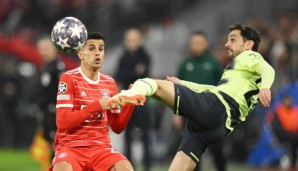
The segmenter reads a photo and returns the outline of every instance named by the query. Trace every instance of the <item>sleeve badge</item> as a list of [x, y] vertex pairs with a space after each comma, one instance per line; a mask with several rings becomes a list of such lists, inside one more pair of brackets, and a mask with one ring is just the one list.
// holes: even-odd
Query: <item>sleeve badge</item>
[[64, 82], [60, 82], [58, 88], [58, 92], [61, 93], [65, 93], [67, 90], [67, 84]]

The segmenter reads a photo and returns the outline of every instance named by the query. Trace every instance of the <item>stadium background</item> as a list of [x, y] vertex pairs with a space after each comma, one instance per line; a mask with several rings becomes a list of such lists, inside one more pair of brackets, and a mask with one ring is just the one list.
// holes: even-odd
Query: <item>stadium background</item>
[[[136, 27], [141, 29], [145, 36], [144, 44], [153, 58], [153, 62], [151, 70], [151, 75], [156, 78], [163, 78], [167, 75], [175, 75], [177, 68], [185, 53], [186, 45], [191, 31], [201, 29], [207, 32], [211, 46], [212, 53], [225, 63], [225, 56], [224, 45], [228, 30], [227, 26], [236, 22], [240, 22], [250, 24], [261, 30], [263, 40], [260, 48], [261, 52], [277, 71], [277, 80], [273, 88], [275, 95], [283, 88], [295, 83], [298, 77], [298, 0], [228, 0], [222, 1], [207, 0], [124, 0], [0, 0], [0, 85], [1, 89], [0, 110], [0, 171], [19, 170], [39, 170], [37, 163], [28, 155], [37, 126], [35, 105], [31, 98], [38, 95], [34, 93], [34, 87], [35, 73], [41, 64], [41, 60], [37, 58], [28, 58], [19, 53], [24, 47], [33, 46], [39, 36], [49, 34], [55, 22], [59, 19], [66, 16], [73, 16], [79, 18], [86, 26], [89, 31], [100, 31], [107, 37], [106, 61], [101, 71], [110, 75], [114, 74], [121, 51], [123, 34], [128, 27]], [[248, 119], [234, 134], [227, 138], [225, 152], [228, 157], [228, 167], [232, 170], [253, 170], [247, 163], [247, 157], [251, 149], [257, 142], [267, 110], [259, 106]], [[169, 162], [164, 155], [170, 128], [171, 111], [165, 110], [159, 128], [152, 130], [154, 166], [153, 170], [166, 170]], [[118, 150], [123, 151], [122, 135], [116, 136], [112, 135], [112, 142]], [[138, 160], [142, 154], [140, 144], [136, 141], [134, 157]], [[207, 151], [204, 163], [204, 170], [213, 170]], [[285, 57], [281, 55], [281, 44], [285, 43], [292, 48], [286, 49], [289, 55]], [[13, 42], [10, 47], [6, 46], [8, 42]], [[76, 61], [75, 56], [69, 57]]]

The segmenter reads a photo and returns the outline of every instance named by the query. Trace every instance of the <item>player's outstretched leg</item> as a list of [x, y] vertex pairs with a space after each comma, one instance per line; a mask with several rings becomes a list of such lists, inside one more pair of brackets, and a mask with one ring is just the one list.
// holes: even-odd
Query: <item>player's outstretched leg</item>
[[109, 101], [109, 106], [113, 107], [116, 105], [133, 104], [138, 105], [142, 105], [144, 104], [146, 100], [146, 96], [151, 96], [162, 102], [166, 104], [172, 108], [174, 104], [174, 85], [172, 82], [163, 80], [156, 80], [148, 78], [143, 78], [145, 79], [140, 79], [136, 80], [129, 90], [124, 90], [112, 97]]

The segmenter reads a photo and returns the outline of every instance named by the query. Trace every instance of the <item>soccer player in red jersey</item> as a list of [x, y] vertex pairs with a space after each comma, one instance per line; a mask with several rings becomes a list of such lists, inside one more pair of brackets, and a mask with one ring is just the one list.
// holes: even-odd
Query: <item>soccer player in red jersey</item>
[[81, 61], [80, 67], [66, 72], [60, 77], [57, 96], [57, 106], [56, 104], [57, 114], [56, 121], [57, 129], [55, 141], [55, 155], [50, 170], [59, 171], [128, 171], [133, 170], [131, 163], [127, 160], [125, 156], [113, 149], [111, 145], [108, 129], [108, 124], [114, 132], [119, 133], [124, 129], [135, 106], [131, 105], [125, 105], [120, 111], [120, 108], [112, 108], [108, 107], [107, 102], [109, 98], [118, 92], [114, 79], [107, 75], [100, 73], [99, 70], [104, 62], [104, 55], [105, 39], [101, 33], [89, 33], [87, 41], [83, 47], [76, 53]]

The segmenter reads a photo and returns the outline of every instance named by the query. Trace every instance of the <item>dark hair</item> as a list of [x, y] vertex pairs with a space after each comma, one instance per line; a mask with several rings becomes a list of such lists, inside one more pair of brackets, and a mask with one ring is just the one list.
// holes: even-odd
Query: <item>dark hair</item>
[[253, 28], [253, 27], [238, 23], [237, 24], [231, 25], [229, 28], [230, 31], [236, 30], [240, 30], [241, 33], [240, 33], [242, 37], [243, 37], [245, 41], [247, 40], [251, 40], [255, 43], [254, 44], [252, 48], [253, 51], [257, 51], [259, 46], [260, 40], [261, 42], [260, 36], [260, 32]]
[[105, 41], [105, 38], [102, 33], [96, 32], [92, 32], [88, 33], [88, 35], [87, 40], [92, 39], [100, 40], [100, 39], [104, 41]]
[[205, 32], [201, 30], [196, 30], [192, 32], [192, 35], [197, 35], [205, 37], [207, 39], [208, 38], [206, 32]]

